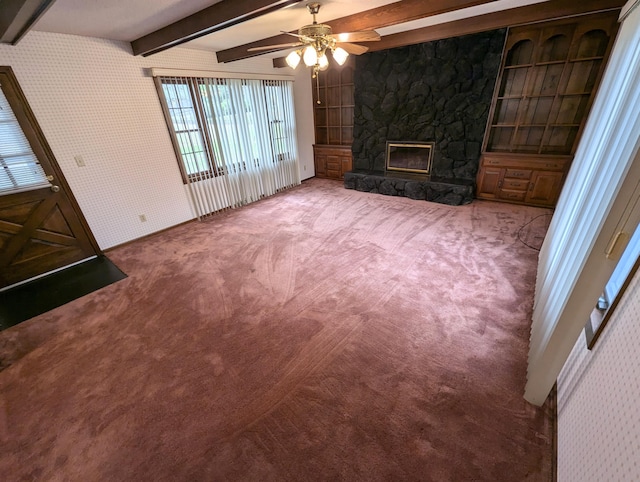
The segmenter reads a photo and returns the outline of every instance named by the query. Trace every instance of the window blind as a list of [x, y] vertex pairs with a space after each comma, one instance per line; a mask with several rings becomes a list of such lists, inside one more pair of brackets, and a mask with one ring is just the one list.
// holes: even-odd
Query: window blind
[[5, 194], [49, 186], [46, 176], [19, 124], [0, 85], [0, 194]]

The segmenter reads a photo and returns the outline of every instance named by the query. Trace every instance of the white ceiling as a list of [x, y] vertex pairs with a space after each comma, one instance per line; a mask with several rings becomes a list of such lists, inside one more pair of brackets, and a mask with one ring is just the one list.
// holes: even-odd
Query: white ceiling
[[[128, 41], [136, 39], [216, 3], [221, 0], [57, 0], [36, 24], [34, 30]], [[307, 1], [294, 5], [206, 36], [183, 45], [187, 47], [217, 51], [276, 35], [283, 31], [293, 31], [304, 25], [311, 23], [311, 17], [306, 8]], [[542, 2], [547, 0], [498, 0], [487, 4], [377, 30], [381, 35], [385, 35], [528, 4]], [[319, 0], [322, 5], [317, 21], [324, 22], [399, 1], [397, 0]]]

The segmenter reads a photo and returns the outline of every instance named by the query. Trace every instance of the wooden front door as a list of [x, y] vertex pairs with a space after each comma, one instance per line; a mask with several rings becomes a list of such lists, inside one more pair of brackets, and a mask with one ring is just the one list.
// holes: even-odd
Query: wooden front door
[[100, 251], [64, 178], [10, 67], [0, 67], [0, 198], [0, 289], [96, 255]]

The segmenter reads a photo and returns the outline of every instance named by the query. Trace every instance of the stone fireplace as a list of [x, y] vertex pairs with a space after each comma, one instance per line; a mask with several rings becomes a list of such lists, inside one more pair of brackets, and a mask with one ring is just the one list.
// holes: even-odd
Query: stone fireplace
[[[356, 58], [354, 82], [354, 140], [352, 146], [354, 170], [345, 174], [345, 187], [360, 190], [454, 204], [465, 204], [473, 200], [475, 179], [493, 91], [498, 73], [506, 29], [497, 30], [382, 51], [367, 53]], [[386, 159], [388, 142], [395, 143], [398, 138], [404, 143], [432, 144], [429, 179], [416, 179], [415, 173], [387, 170]]]

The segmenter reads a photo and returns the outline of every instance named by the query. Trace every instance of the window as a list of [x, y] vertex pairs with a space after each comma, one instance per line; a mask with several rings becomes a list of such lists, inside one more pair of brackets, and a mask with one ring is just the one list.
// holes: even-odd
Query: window
[[45, 173], [33, 151], [14, 114], [4, 93], [0, 87], [0, 194], [4, 194], [40, 188], [49, 186]]
[[198, 178], [215, 174], [214, 167], [210, 162], [210, 158], [205, 149], [205, 141], [197, 113], [195, 100], [192, 96], [193, 79], [179, 79], [174, 78], [162, 80], [162, 90], [172, 125], [177, 146], [176, 150], [182, 161], [185, 176]]
[[201, 216], [225, 207], [245, 204], [299, 183], [292, 81], [190, 77], [157, 76], [156, 84], [185, 184], [190, 185], [192, 199], [197, 215]]
[[[181, 161], [186, 182], [190, 179], [202, 179], [223, 174], [228, 167], [233, 173], [240, 169], [246, 170], [248, 159], [256, 165], [268, 161], [275, 162], [293, 158], [292, 148], [295, 131], [286, 121], [286, 110], [292, 107], [291, 92], [283, 87], [282, 81], [199, 78], [160, 77], [161, 94], [171, 121], [176, 153]], [[265, 136], [269, 142], [263, 146]]]
[[613, 273], [605, 286], [604, 291], [585, 326], [585, 335], [588, 349], [592, 349], [603, 331], [620, 300], [626, 288], [630, 283], [640, 265], [640, 224], [636, 229], [621, 257]]

